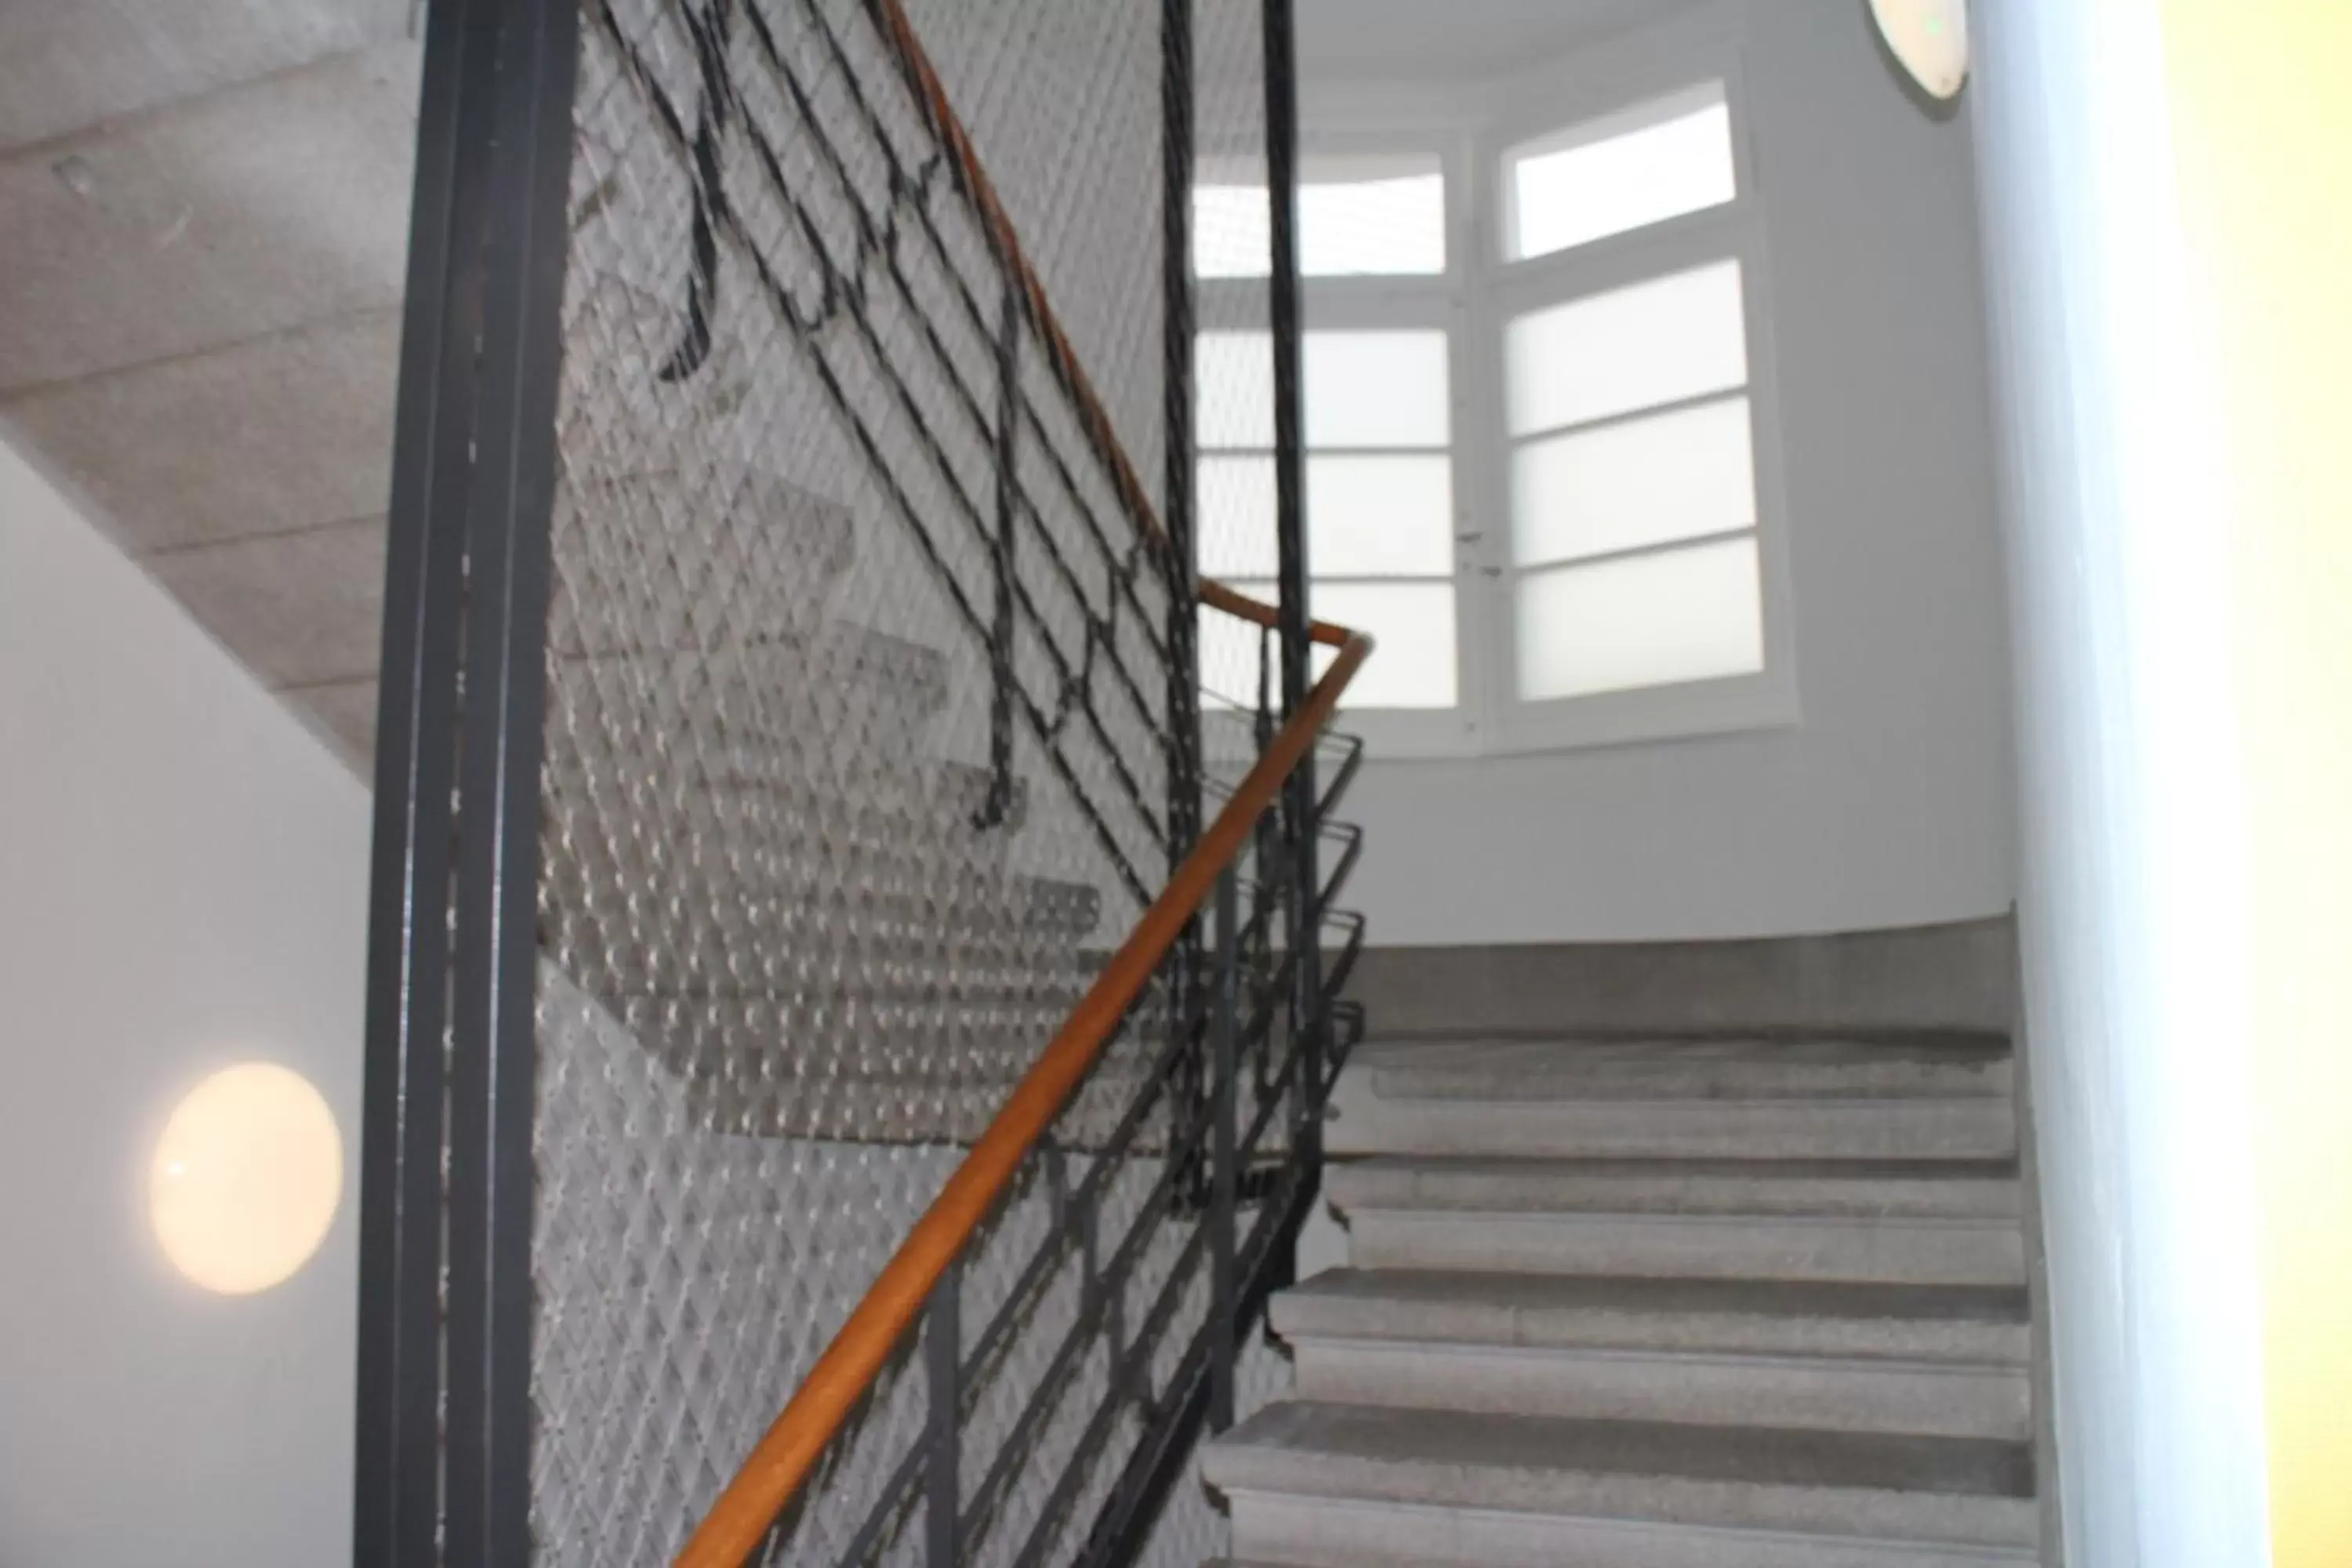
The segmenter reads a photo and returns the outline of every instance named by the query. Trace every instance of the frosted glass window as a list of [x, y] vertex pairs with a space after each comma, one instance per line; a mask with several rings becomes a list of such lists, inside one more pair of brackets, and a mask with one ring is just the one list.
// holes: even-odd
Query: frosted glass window
[[[1433, 153], [1311, 158], [1303, 170], [1299, 191], [1297, 238], [1300, 271], [1307, 277], [1433, 275], [1445, 270], [1444, 186], [1440, 159]], [[1262, 183], [1201, 184], [1193, 195], [1194, 270], [1202, 279], [1264, 278], [1271, 271], [1270, 216], [1265, 188]]]
[[1740, 267], [1737, 260], [1727, 260], [1531, 312], [1509, 322], [1507, 332], [1508, 426], [1515, 436], [1542, 431], [1745, 385], [1748, 374]]
[[1518, 682], [1523, 700], [1541, 700], [1755, 673], [1764, 668], [1758, 545], [1748, 538], [1591, 564], [1557, 567], [1527, 574], [1517, 584]]
[[[1316, 584], [1309, 602], [1313, 616], [1368, 633], [1379, 645], [1349, 686], [1342, 708], [1445, 709], [1457, 704], [1454, 589], [1451, 582]], [[1228, 616], [1203, 618], [1202, 649], [1204, 688], [1218, 688], [1217, 671], [1230, 666], [1255, 679], [1255, 647], [1246, 649], [1233, 632], [1210, 626], [1213, 619], [1234, 620]], [[1271, 582], [1236, 582], [1233, 586], [1268, 604], [1276, 601], [1276, 588]], [[1337, 649], [1319, 644], [1312, 649], [1311, 674], [1318, 679], [1337, 656]], [[1244, 707], [1255, 701], [1254, 685], [1249, 692], [1228, 697]]]
[[1213, 577], [1271, 577], [1277, 570], [1276, 464], [1271, 456], [1204, 456], [1198, 463], [1196, 489], [1196, 552], [1200, 572]]
[[1515, 452], [1513, 479], [1515, 561], [1521, 565], [1534, 565], [1749, 529], [1757, 522], [1748, 400], [1740, 397], [1531, 441]]
[[1506, 157], [1511, 216], [1508, 255], [1524, 258], [1555, 252], [1730, 201], [1737, 195], [1729, 117], [1723, 84], [1717, 81], [1513, 149]]
[[[1257, 625], [1222, 611], [1204, 607], [1198, 614], [1196, 644], [1201, 674], [1201, 686], [1206, 706], [1255, 709], [1258, 689], [1261, 635]], [[1273, 583], [1233, 583], [1233, 586], [1267, 604], [1277, 602]], [[1278, 671], [1271, 671], [1273, 690], [1278, 694]]]
[[1196, 276], [1202, 279], [1264, 278], [1271, 273], [1270, 211], [1265, 184], [1199, 184], [1194, 186], [1192, 215], [1193, 266]]
[[[1450, 396], [1445, 331], [1310, 331], [1304, 334], [1302, 395], [1307, 447], [1444, 447], [1450, 442]], [[1199, 334], [1195, 363], [1196, 436], [1202, 448], [1272, 448], [1275, 441], [1270, 335], [1260, 331], [1211, 331]]]
[[1197, 335], [1195, 353], [1195, 434], [1201, 447], [1272, 448], [1275, 438], [1270, 334], [1261, 331], [1209, 331]]
[[1381, 455], [1310, 456], [1307, 463], [1307, 510], [1310, 568], [1318, 576], [1451, 576], [1453, 514], [1451, 461], [1445, 455]]
[[[1315, 616], [1364, 631], [1379, 645], [1352, 682], [1343, 700], [1343, 708], [1444, 709], [1456, 704], [1454, 590], [1451, 581], [1317, 584], [1309, 600]], [[1315, 668], [1318, 674], [1337, 653], [1318, 647]]]
[[[1322, 576], [1449, 576], [1452, 572], [1452, 480], [1450, 458], [1441, 455], [1352, 455], [1307, 458], [1306, 491], [1310, 570]], [[1200, 460], [1196, 495], [1197, 550], [1201, 570], [1212, 577], [1268, 579], [1277, 571], [1276, 472], [1272, 457], [1212, 455]]]
[[1444, 181], [1432, 157], [1430, 172], [1396, 177], [1315, 180], [1301, 185], [1298, 237], [1300, 270], [1307, 277], [1358, 275], [1433, 275], [1445, 269]]
[[1308, 331], [1303, 344], [1305, 437], [1308, 447], [1446, 447], [1450, 438], [1447, 337], [1443, 330], [1388, 331]]

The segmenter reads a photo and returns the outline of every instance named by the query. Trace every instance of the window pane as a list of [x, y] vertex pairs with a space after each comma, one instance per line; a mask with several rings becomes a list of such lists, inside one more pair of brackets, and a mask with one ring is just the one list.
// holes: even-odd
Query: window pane
[[[1342, 705], [1346, 709], [1387, 708], [1443, 709], [1457, 702], [1453, 583], [1414, 583], [1314, 584], [1309, 605], [1314, 616], [1370, 633], [1379, 646], [1351, 682]], [[1200, 620], [1203, 688], [1235, 706], [1254, 706], [1257, 662], [1257, 628], [1222, 613], [1205, 612]], [[1237, 581], [1230, 585], [1264, 603], [1274, 604], [1279, 595], [1274, 582]], [[1336, 649], [1318, 644], [1313, 649], [1312, 673], [1318, 679], [1336, 656]]]
[[1276, 468], [1273, 457], [1202, 457], [1197, 469], [1196, 553], [1201, 573], [1218, 578], [1270, 578], [1277, 572]]
[[1446, 333], [1441, 330], [1397, 331], [1310, 331], [1305, 334], [1303, 352], [1306, 438], [1307, 447], [1444, 447], [1450, 430]]
[[1516, 259], [1543, 255], [1730, 201], [1736, 194], [1729, 118], [1722, 83], [1716, 82], [1516, 148], [1506, 156], [1514, 221], [1508, 253]]
[[1453, 517], [1450, 459], [1443, 455], [1310, 456], [1307, 464], [1307, 503], [1311, 571], [1324, 576], [1451, 575]]
[[1215, 331], [1199, 333], [1195, 359], [1196, 439], [1203, 448], [1232, 447], [1271, 448], [1274, 444], [1271, 336], [1265, 331]]
[[1507, 327], [1508, 409], [1512, 434], [1532, 433], [1745, 385], [1747, 368], [1739, 263], [1726, 261], [1552, 307], [1515, 319]]
[[[1457, 701], [1454, 593], [1452, 582], [1419, 583], [1316, 584], [1310, 601], [1314, 616], [1370, 633], [1379, 645], [1355, 679], [1341, 702], [1345, 709], [1389, 708], [1437, 709], [1453, 707]], [[1318, 646], [1315, 668], [1319, 675], [1336, 651]]]
[[1764, 668], [1758, 550], [1752, 538], [1583, 566], [1556, 567], [1521, 578], [1517, 593], [1518, 689], [1523, 700], [1549, 700], [1751, 673]]
[[1515, 452], [1513, 477], [1516, 563], [1533, 565], [1753, 527], [1756, 520], [1748, 402], [1740, 397], [1531, 442]]
[[[1444, 195], [1441, 161], [1434, 153], [1391, 155], [1314, 157], [1306, 161], [1300, 186], [1298, 243], [1301, 272], [1307, 276], [1440, 274], [1445, 268]], [[1263, 278], [1270, 273], [1270, 220], [1265, 185], [1255, 182], [1200, 184], [1193, 194], [1194, 271], [1202, 278]]]
[[[1332, 576], [1444, 576], [1452, 573], [1451, 459], [1440, 454], [1309, 456], [1306, 469], [1310, 569]], [[1197, 468], [1197, 553], [1202, 573], [1224, 579], [1270, 579], [1277, 570], [1276, 472], [1271, 456], [1205, 456]]]
[[1262, 278], [1270, 275], [1270, 217], [1266, 189], [1263, 184], [1201, 184], [1195, 185], [1192, 212], [1193, 264], [1196, 276], [1202, 279]]
[[[1310, 331], [1304, 334], [1303, 359], [1306, 437], [1308, 447], [1444, 447], [1450, 440], [1447, 338], [1443, 330], [1388, 331]], [[1199, 334], [1195, 366], [1196, 436], [1202, 448], [1274, 447], [1271, 337], [1264, 331], [1211, 331]]]
[[[1226, 613], [1203, 606], [1197, 616], [1197, 647], [1202, 691], [1210, 705], [1255, 710], [1260, 679], [1261, 629], [1255, 624]], [[1240, 590], [1267, 604], [1275, 603], [1276, 595], [1272, 582], [1234, 584]], [[1279, 700], [1278, 670], [1266, 670], [1271, 696]]]
[[1298, 243], [1301, 273], [1310, 277], [1357, 275], [1425, 275], [1444, 273], [1445, 265], [1443, 175], [1433, 172], [1406, 176], [1313, 182], [1301, 186]]

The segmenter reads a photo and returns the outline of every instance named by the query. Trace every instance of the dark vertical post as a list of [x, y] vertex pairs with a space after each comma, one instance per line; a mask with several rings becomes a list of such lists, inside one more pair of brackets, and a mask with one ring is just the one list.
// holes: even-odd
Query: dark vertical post
[[[1193, 0], [1160, 0], [1162, 127], [1163, 524], [1170, 556], [1165, 575], [1170, 595], [1167, 616], [1168, 864], [1171, 874], [1191, 851], [1201, 831], [1202, 746], [1197, 636], [1199, 622], [1195, 500], [1194, 371], [1196, 320], [1191, 253], [1195, 144], [1192, 72]], [[1200, 921], [1190, 921], [1168, 964], [1170, 1027], [1188, 1040], [1171, 1089], [1180, 1143], [1198, 1149], [1192, 1134], [1206, 1099], [1195, 1042], [1201, 1013], [1202, 963]], [[1184, 1179], [1188, 1197], [1205, 1198], [1197, 1176], [1201, 1155], [1193, 1154], [1194, 1174]]]
[[926, 1568], [954, 1568], [960, 1550], [961, 1487], [960, 1458], [961, 1386], [961, 1282], [962, 1270], [960, 1258], [941, 1276], [929, 1299], [924, 1344], [928, 1390], [928, 1466], [925, 1515]]
[[502, 1568], [530, 1556], [530, 1332], [534, 1121], [537, 883], [550, 545], [578, 11], [572, 0], [503, 0], [479, 333], [474, 482], [468, 502], [468, 585], [449, 1094], [446, 1563], [452, 1568]]
[[502, 8], [492, 0], [441, 0], [428, 14], [421, 84], [390, 503], [376, 755], [359, 1183], [360, 1236], [352, 1560], [357, 1568], [423, 1568], [438, 1561], [441, 1518], [441, 1293], [446, 1068], [457, 720], [466, 593], [467, 509], [477, 396], [475, 355]]
[[1009, 278], [1003, 289], [996, 348], [998, 377], [997, 426], [994, 434], [997, 531], [992, 545], [994, 592], [990, 643], [992, 689], [990, 721], [991, 772], [986, 798], [975, 816], [975, 826], [986, 830], [1005, 822], [1013, 792], [1013, 721], [1014, 563], [1017, 509], [1018, 347], [1021, 318], [1017, 288]]
[[1212, 1037], [1213, 1193], [1210, 1210], [1212, 1294], [1210, 1428], [1220, 1432], [1232, 1425], [1235, 1413], [1234, 1369], [1238, 1350], [1239, 1289], [1236, 1269], [1236, 1210], [1239, 1188], [1236, 1141], [1238, 1058], [1235, 1039], [1239, 956], [1238, 902], [1235, 868], [1229, 863], [1220, 874], [1215, 893], [1215, 944]]
[[1170, 547], [1169, 719], [1175, 743], [1171, 750], [1169, 856], [1171, 869], [1188, 855], [1200, 831], [1200, 686], [1197, 648], [1197, 566], [1195, 535], [1194, 365], [1196, 322], [1191, 249], [1194, 148], [1192, 0], [1161, 0], [1164, 421], [1165, 426], [1163, 521]]
[[[1270, 238], [1269, 321], [1272, 347], [1276, 455], [1280, 689], [1285, 719], [1299, 710], [1308, 689], [1311, 658], [1308, 546], [1305, 527], [1302, 336], [1297, 226], [1297, 153], [1295, 28], [1292, 0], [1263, 0], [1264, 56]], [[1290, 879], [1286, 939], [1293, 962], [1291, 1048], [1301, 1053], [1302, 1114], [1294, 1131], [1299, 1154], [1311, 1173], [1320, 1158], [1319, 1110], [1326, 1043], [1322, 1014], [1318, 933], [1309, 919], [1318, 890], [1315, 768], [1311, 749], [1286, 786], [1283, 815]]]

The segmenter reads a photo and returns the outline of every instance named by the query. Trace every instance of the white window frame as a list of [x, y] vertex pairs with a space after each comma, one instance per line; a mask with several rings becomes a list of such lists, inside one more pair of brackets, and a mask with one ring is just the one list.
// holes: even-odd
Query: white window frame
[[[1475, 530], [1470, 490], [1472, 401], [1467, 395], [1465, 342], [1470, 328], [1465, 283], [1480, 265], [1476, 228], [1465, 201], [1472, 142], [1463, 132], [1428, 124], [1374, 129], [1327, 124], [1301, 132], [1301, 164], [1321, 156], [1412, 155], [1438, 158], [1444, 189], [1447, 268], [1441, 274], [1315, 276], [1300, 279], [1302, 331], [1345, 330], [1442, 330], [1448, 342], [1450, 466], [1452, 469], [1456, 703], [1449, 709], [1345, 709], [1345, 726], [1381, 755], [1467, 755], [1477, 750], [1477, 716], [1486, 706], [1472, 628], [1464, 620], [1463, 584], [1475, 569], [1462, 538]], [[1265, 279], [1200, 279], [1195, 281], [1195, 331], [1266, 331]], [[1311, 607], [1315, 564], [1307, 560]]]
[[[1801, 721], [1784, 458], [1763, 184], [1754, 153], [1738, 8], [1716, 5], [1600, 45], [1475, 92], [1373, 83], [1307, 83], [1302, 98], [1301, 154], [1436, 153], [1445, 178], [1446, 272], [1412, 277], [1349, 276], [1302, 279], [1303, 329], [1444, 327], [1448, 333], [1454, 489], [1457, 706], [1449, 710], [1345, 709], [1343, 721], [1378, 758], [1435, 759], [1539, 753], [1792, 726]], [[1739, 262], [1747, 339], [1764, 669], [1753, 674], [1541, 700], [1519, 699], [1504, 333], [1517, 314], [1727, 258]], [[1539, 257], [1509, 260], [1504, 157], [1509, 151], [1713, 81], [1722, 82], [1731, 132], [1736, 195], [1730, 202]], [[1265, 329], [1263, 279], [1198, 280], [1198, 330]]]
[[[1475, 320], [1466, 336], [1478, 358], [1472, 383], [1485, 402], [1470, 414], [1471, 445], [1461, 466], [1488, 489], [1478, 509], [1477, 565], [1463, 581], [1457, 620], [1485, 630], [1474, 661], [1484, 669], [1486, 752], [1545, 752], [1787, 726], [1800, 722], [1783, 453], [1764, 210], [1738, 39], [1720, 29], [1667, 29], [1588, 53], [1516, 82], [1505, 96], [1505, 110], [1476, 136], [1470, 199], [1478, 215], [1476, 271], [1469, 291]], [[1764, 668], [1753, 674], [1549, 700], [1523, 700], [1517, 694], [1515, 568], [1511, 550], [1511, 441], [1505, 405], [1505, 335], [1511, 319], [1528, 311], [1727, 259], [1739, 263], [1747, 337]], [[1517, 260], [1509, 259], [1506, 154], [1563, 132], [1715, 80], [1722, 81], [1731, 131], [1736, 195], [1732, 201], [1563, 250]]]

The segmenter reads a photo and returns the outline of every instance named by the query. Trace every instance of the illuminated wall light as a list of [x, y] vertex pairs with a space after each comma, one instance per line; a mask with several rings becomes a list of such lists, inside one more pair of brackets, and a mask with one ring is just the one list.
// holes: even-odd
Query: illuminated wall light
[[301, 1075], [270, 1063], [247, 1063], [218, 1071], [193, 1089], [175, 1107], [155, 1148], [150, 1173], [151, 1221], [164, 1252], [180, 1273], [205, 1289], [230, 1295], [252, 1294], [279, 1284], [305, 1265], [323, 1240], [341, 1198], [343, 1154], [333, 1114], [316, 1089]]
[[1890, 50], [1922, 89], [1938, 100], [1956, 98], [1967, 80], [1969, 66], [1969, 45], [1966, 0], [1871, 0], [1871, 10]]

